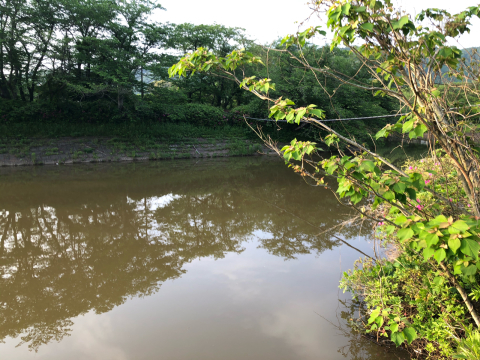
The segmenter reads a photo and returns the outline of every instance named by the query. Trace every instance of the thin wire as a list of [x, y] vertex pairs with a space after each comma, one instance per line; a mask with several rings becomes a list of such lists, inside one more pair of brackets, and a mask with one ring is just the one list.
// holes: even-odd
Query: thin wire
[[[404, 116], [409, 114], [411, 113], [400, 113], [402, 114], [384, 115], [377, 116], [363, 117], [352, 118], [338, 119], [334, 119], [318, 120], [316, 121], [323, 122], [343, 121], [360, 120], [372, 119], [381, 118], [395, 117]], [[287, 120], [264, 119], [261, 118], [244, 117], [247, 119], [255, 120], [259, 121], [280, 122], [287, 122]], [[473, 107], [480, 106], [480, 104], [476, 104], [474, 105], [465, 106], [452, 108], [448, 109], [450, 110], [455, 110], [463, 108], [468, 108]], [[299, 122], [308, 122], [310, 121], [306, 121], [302, 120]]]
[[[317, 120], [321, 122], [344, 121], [356, 120], [373, 119], [377, 118], [396, 117], [406, 115], [409, 113], [402, 113], [404, 114], [386, 115], [367, 117], [350, 118], [340, 119], [335, 119]], [[283, 122], [287, 122], [287, 120], [264, 119], [258, 118], [244, 117], [247, 119], [251, 119], [253, 120], [264, 121]], [[309, 121], [305, 121], [301, 120], [301, 122], [307, 122]]]

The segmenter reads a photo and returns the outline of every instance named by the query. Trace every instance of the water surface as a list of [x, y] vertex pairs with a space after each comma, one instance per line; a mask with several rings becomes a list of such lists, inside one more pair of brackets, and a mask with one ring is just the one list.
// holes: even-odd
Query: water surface
[[[182, 161], [17, 168], [0, 169], [0, 341], [0, 359], [92, 360], [167, 359], [189, 360], [216, 359], [228, 360], [253, 359], [279, 360], [324, 359], [390, 359], [400, 354], [388, 353], [352, 331], [345, 323], [355, 309], [338, 289], [340, 276], [361, 255], [324, 230], [349, 218], [349, 210], [339, 204], [329, 191], [309, 186], [280, 161], [265, 157], [191, 161]], [[351, 225], [337, 230], [335, 235], [371, 255], [370, 227]]]

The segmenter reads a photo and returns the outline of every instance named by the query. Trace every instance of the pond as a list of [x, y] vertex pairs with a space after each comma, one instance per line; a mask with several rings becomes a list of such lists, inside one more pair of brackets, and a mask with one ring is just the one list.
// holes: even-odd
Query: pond
[[352, 330], [347, 323], [358, 307], [337, 288], [341, 276], [361, 254], [341, 241], [372, 255], [371, 226], [356, 224], [340, 227], [333, 233], [324, 231], [349, 219], [350, 210], [340, 205], [330, 191], [310, 186], [277, 159], [259, 157], [193, 161], [189, 160], [138, 163], [4, 168], [0, 169], [0, 358], [12, 360], [34, 359], [63, 360], [220, 359], [224, 360], [257, 359], [277, 360], [328, 359], [381, 359], [406, 358], [402, 352], [388, 352]]

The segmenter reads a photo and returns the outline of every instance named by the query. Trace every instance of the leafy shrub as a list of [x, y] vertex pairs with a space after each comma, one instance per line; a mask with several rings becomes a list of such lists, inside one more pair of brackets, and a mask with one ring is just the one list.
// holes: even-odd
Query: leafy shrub
[[[469, 335], [469, 328], [475, 325], [459, 291], [461, 285], [476, 308], [480, 299], [479, 274], [480, 265], [478, 257], [480, 226], [477, 218], [470, 217], [472, 206], [458, 180], [458, 175], [451, 159], [438, 152], [429, 157], [406, 161], [402, 169], [407, 176], [397, 178], [394, 183], [384, 175], [381, 179], [390, 186], [382, 195], [386, 199], [393, 198], [407, 206], [411, 214], [403, 215], [394, 203], [374, 201], [373, 208], [377, 216], [386, 220], [377, 224], [377, 237], [388, 246], [394, 246], [401, 255], [392, 261], [380, 260], [375, 264], [370, 260], [356, 264], [355, 269], [344, 274], [341, 284], [342, 289], [352, 292], [353, 296], [365, 302], [369, 310], [369, 318], [364, 330], [378, 336], [386, 336], [398, 345], [407, 343], [417, 357], [450, 358], [454, 355], [457, 340], [467, 336], [459, 345], [459, 353], [464, 359], [477, 358], [473, 353], [478, 350], [475, 335]], [[453, 219], [454, 209], [465, 211], [457, 221]], [[374, 168], [372, 163], [365, 159], [361, 166], [365, 169]], [[341, 180], [338, 192], [342, 194], [348, 184]], [[437, 201], [440, 195], [445, 201]], [[426, 186], [433, 190], [427, 192]]]
[[226, 118], [223, 111], [219, 108], [210, 105], [190, 103], [178, 106], [165, 106], [166, 114], [165, 114], [169, 121], [176, 122], [181, 122], [194, 123], [198, 125], [209, 126], [214, 126], [226, 124]]
[[467, 330], [467, 337], [461, 340], [457, 348], [457, 352], [453, 357], [457, 359], [475, 360], [480, 359], [480, 334], [478, 330], [470, 331], [472, 330]]
[[[421, 357], [430, 356], [437, 358], [449, 357], [453, 355], [456, 344], [456, 338], [460, 338], [463, 334], [463, 325], [470, 322], [469, 316], [456, 289], [435, 272], [429, 266], [412, 254], [404, 253], [393, 262], [385, 261], [374, 264], [370, 259], [357, 261], [354, 270], [345, 273], [340, 286], [343, 290], [351, 292], [354, 297], [365, 302], [369, 310], [369, 319], [365, 323], [365, 330], [377, 337], [385, 337], [400, 345], [406, 341], [413, 353]], [[412, 329], [409, 334], [408, 329]]]
[[0, 121], [4, 123], [48, 123], [55, 122], [78, 123], [102, 123], [115, 121], [120, 116], [112, 102], [103, 100], [88, 101], [82, 102], [69, 101], [56, 103], [46, 102], [28, 102], [0, 99]]

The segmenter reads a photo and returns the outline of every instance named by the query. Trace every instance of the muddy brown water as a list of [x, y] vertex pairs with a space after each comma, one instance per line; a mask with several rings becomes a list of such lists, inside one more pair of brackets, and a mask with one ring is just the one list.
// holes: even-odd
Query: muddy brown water
[[[402, 352], [388, 352], [354, 332], [346, 323], [357, 307], [338, 288], [339, 278], [361, 254], [319, 230], [333, 226], [348, 218], [348, 213], [328, 191], [309, 186], [281, 162], [268, 157], [135, 163], [11, 168], [0, 168], [0, 341], [0, 359], [138, 360], [163, 359], [181, 360], [232, 359], [300, 360], [321, 359], [384, 359], [407, 358]], [[368, 227], [348, 226], [335, 233], [368, 254], [372, 253]]]

